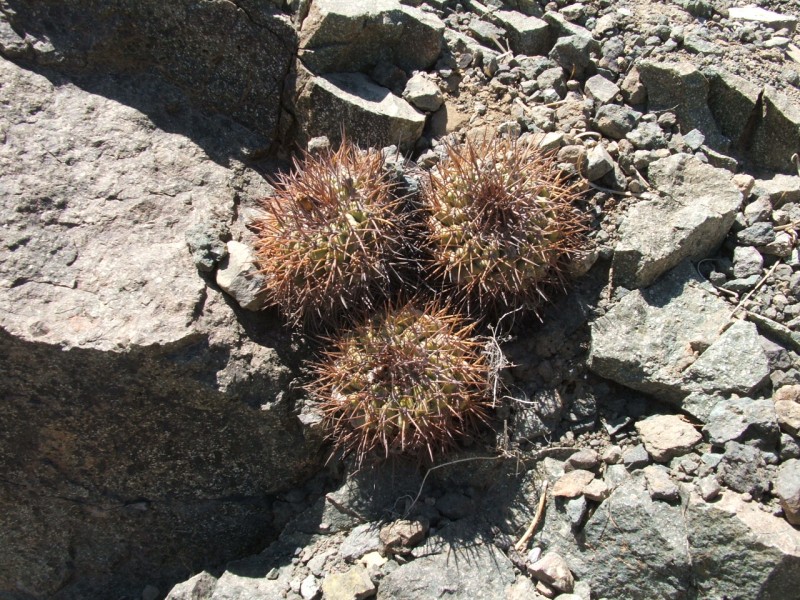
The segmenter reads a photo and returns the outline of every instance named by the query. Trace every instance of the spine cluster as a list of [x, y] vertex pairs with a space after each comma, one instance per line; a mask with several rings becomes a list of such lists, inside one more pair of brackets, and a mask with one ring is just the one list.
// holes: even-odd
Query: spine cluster
[[[436, 453], [451, 447], [477, 423], [486, 420], [489, 365], [473, 332], [476, 322], [498, 311], [522, 307], [535, 309], [565, 283], [565, 267], [582, 251], [584, 220], [573, 205], [579, 194], [556, 167], [552, 158], [531, 147], [503, 139], [448, 147], [445, 159], [432, 171], [418, 203], [412, 208], [398, 195], [379, 151], [362, 151], [346, 141], [336, 150], [301, 157], [292, 172], [275, 180], [275, 195], [263, 202], [264, 215], [256, 224], [258, 261], [265, 276], [268, 298], [294, 323], [329, 331], [348, 325], [350, 330], [330, 337], [331, 346], [311, 368], [315, 376], [306, 389], [322, 409], [334, 447], [355, 455], [358, 460], [404, 454], [432, 461]], [[410, 290], [417, 302], [396, 304], [404, 285], [416, 288], [420, 280], [428, 291]]]

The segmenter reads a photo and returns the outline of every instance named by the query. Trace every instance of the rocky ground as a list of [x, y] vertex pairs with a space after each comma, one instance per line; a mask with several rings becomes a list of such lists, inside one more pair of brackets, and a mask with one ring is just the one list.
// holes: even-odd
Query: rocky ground
[[[11, 368], [3, 383], [2, 526], [0, 598], [128, 597], [188, 599], [535, 598], [794, 598], [800, 581], [800, 158], [800, 7], [788, 0], [758, 1], [760, 9], [729, 0], [538, 2], [534, 0], [304, 1], [267, 5], [246, 2], [154, 3], [147, 15], [120, 13], [135, 23], [121, 33], [114, 15], [88, 25], [80, 2], [0, 2], [3, 224], [0, 263], [0, 355]], [[266, 148], [285, 158], [291, 146], [337, 141], [343, 127], [352, 140], [381, 147], [408, 184], [442, 159], [445, 139], [507, 134], [554, 152], [562, 168], [587, 182], [583, 205], [592, 215], [592, 245], [569, 291], [539, 315], [504, 319], [493, 338], [508, 363], [492, 429], [428, 472], [399, 462], [355, 472], [346, 464], [325, 462], [315, 413], [294, 390], [307, 343], [264, 312], [246, 229], [276, 167]], [[220, 18], [234, 34], [217, 41]], [[56, 541], [45, 524], [58, 524]]]

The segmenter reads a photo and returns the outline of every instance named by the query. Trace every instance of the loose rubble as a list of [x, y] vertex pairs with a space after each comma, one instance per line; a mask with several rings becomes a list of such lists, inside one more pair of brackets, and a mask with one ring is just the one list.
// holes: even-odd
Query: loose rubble
[[[549, 2], [534, 0], [274, 0], [265, 4], [180, 2], [98, 10], [99, 3], [40, 1], [0, 13], [1, 94], [9, 111], [1, 124], [2, 254], [0, 261], [0, 357], [12, 375], [4, 392], [14, 408], [2, 425], [3, 511], [12, 516], [14, 542], [0, 550], [0, 593], [76, 598], [99, 593], [121, 597], [338, 599], [439, 597], [470, 598], [793, 597], [800, 583], [800, 38], [796, 3], [668, 0]], [[452, 142], [503, 135], [548, 151], [586, 190], [577, 206], [590, 216], [587, 255], [575, 263], [569, 289], [536, 317], [515, 316], [491, 332], [508, 364], [489, 427], [434, 471], [400, 463], [353, 472], [334, 459], [323, 469], [321, 420], [304, 399], [299, 363], [311, 350], [263, 309], [262, 276], [248, 249], [248, 225], [270, 187], [261, 177], [284, 167], [294, 149], [336, 145], [344, 135], [362, 145], [383, 148], [398, 183], [411, 199]], [[39, 464], [31, 477], [14, 464]], [[32, 501], [44, 518], [23, 512]]]

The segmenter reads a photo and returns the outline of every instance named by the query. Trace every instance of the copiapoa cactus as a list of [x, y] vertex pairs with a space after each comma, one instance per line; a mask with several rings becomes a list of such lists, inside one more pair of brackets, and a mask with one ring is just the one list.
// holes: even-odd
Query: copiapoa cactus
[[552, 289], [563, 287], [565, 267], [582, 249], [585, 220], [573, 205], [580, 191], [557, 167], [554, 159], [534, 146], [505, 139], [487, 139], [480, 142], [468, 142], [460, 146], [448, 145], [446, 158], [432, 171], [424, 198], [427, 212], [429, 271], [447, 297], [473, 315], [480, 316], [523, 306], [534, 308], [547, 300]]
[[471, 336], [473, 326], [444, 310], [429, 307], [421, 309], [410, 304], [398, 309], [390, 309], [342, 336], [313, 368], [315, 377], [307, 387], [311, 397], [318, 402], [336, 448], [355, 455], [358, 465], [369, 457], [384, 458], [395, 455], [411, 455], [423, 460], [433, 460], [434, 454], [450, 447], [476, 423], [484, 419], [487, 395], [488, 368], [480, 342]]
[[290, 321], [318, 327], [337, 325], [346, 318], [374, 310], [398, 283], [405, 260], [406, 221], [401, 202], [393, 195], [394, 185], [384, 166], [382, 155], [378, 150], [362, 151], [345, 139], [337, 151], [326, 150], [314, 155], [306, 153], [294, 163], [291, 173], [278, 176], [274, 183], [275, 195], [262, 201], [265, 215], [253, 225], [257, 233], [256, 252], [260, 268], [265, 277], [268, 301], [280, 308]]

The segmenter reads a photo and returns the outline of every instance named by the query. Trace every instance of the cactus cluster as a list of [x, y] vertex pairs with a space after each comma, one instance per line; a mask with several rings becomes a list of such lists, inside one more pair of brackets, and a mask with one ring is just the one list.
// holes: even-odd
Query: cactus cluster
[[481, 344], [471, 336], [472, 326], [446, 310], [429, 307], [420, 309], [411, 304], [398, 309], [389, 309], [343, 336], [335, 348], [327, 352], [324, 359], [314, 366], [316, 378], [308, 387], [311, 396], [319, 402], [330, 428], [332, 439], [337, 447], [356, 456], [358, 464], [370, 456], [412, 455], [433, 461], [435, 453], [451, 446], [477, 422], [485, 419], [487, 370]]
[[[432, 171], [418, 203], [412, 208], [398, 196], [379, 151], [361, 151], [345, 140], [337, 151], [303, 155], [292, 172], [275, 180], [276, 195], [264, 201], [264, 216], [257, 223], [257, 256], [266, 280], [268, 297], [290, 320], [330, 331], [347, 323], [351, 330], [333, 336], [332, 345], [311, 368], [314, 377], [306, 389], [321, 408], [336, 448], [353, 453], [360, 464], [368, 457], [410, 454], [427, 461], [454, 444], [473, 424], [485, 420], [490, 369], [480, 341], [472, 335], [476, 322], [502, 308], [534, 307], [547, 298], [551, 288], [563, 285], [565, 266], [581, 248], [584, 224], [572, 205], [578, 193], [557, 168], [554, 160], [535, 149], [503, 139], [448, 147], [445, 159]], [[421, 298], [420, 280], [436, 299], [392, 308], [404, 284]], [[455, 306], [458, 312], [436, 307]]]
[[256, 255], [267, 284], [268, 300], [282, 310], [290, 321], [312, 326], [329, 326], [338, 324], [344, 317], [375, 309], [401, 279], [399, 272], [406, 261], [406, 218], [402, 210], [402, 203], [393, 192], [394, 185], [384, 166], [380, 151], [362, 151], [345, 141], [336, 152], [327, 150], [315, 155], [306, 154], [296, 161], [292, 173], [279, 175], [275, 182], [275, 195], [262, 201], [264, 216], [254, 224], [257, 232]]
[[429, 268], [444, 293], [475, 316], [525, 305], [534, 308], [548, 299], [551, 288], [563, 286], [565, 266], [581, 249], [584, 220], [572, 205], [579, 191], [556, 166], [556, 162], [531, 145], [522, 146], [508, 138], [448, 147], [446, 159], [433, 170], [426, 194]]

